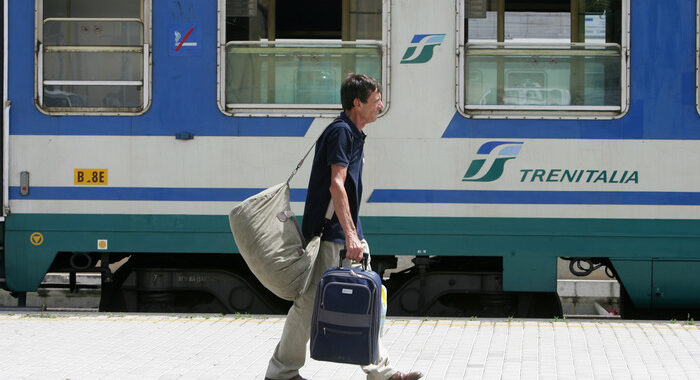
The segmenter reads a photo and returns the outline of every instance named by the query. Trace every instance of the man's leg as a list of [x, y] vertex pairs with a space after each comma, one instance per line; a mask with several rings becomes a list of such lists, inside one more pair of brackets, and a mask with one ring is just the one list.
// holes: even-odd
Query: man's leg
[[364, 366], [361, 367], [363, 371], [367, 374], [367, 379], [372, 380], [384, 380], [388, 379], [398, 371], [390, 365], [389, 359], [384, 348], [380, 337], [379, 336], [378, 349], [378, 358], [377, 363]]
[[290, 379], [298, 374], [300, 368], [304, 365], [306, 354], [306, 345], [309, 339], [309, 335], [311, 319], [311, 313], [315, 295], [317, 282], [314, 282], [305, 293], [298, 297], [294, 302], [287, 315], [280, 341], [276, 347], [273, 355], [269, 362], [265, 377], [278, 380]]
[[306, 292], [299, 296], [294, 302], [287, 315], [281, 338], [269, 363], [265, 377], [271, 379], [282, 380], [289, 379], [299, 374], [299, 369], [304, 365], [306, 356], [306, 345], [310, 338], [310, 332], [313, 307], [318, 284], [322, 275], [328, 267], [338, 264], [338, 257], [333, 255], [332, 242], [321, 242], [317, 259], [313, 270], [311, 282]]

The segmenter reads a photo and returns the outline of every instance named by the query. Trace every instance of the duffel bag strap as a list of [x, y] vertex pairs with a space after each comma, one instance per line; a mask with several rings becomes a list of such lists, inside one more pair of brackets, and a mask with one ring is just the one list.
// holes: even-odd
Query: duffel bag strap
[[328, 221], [330, 221], [334, 213], [334, 207], [332, 199], [332, 197], [327, 208], [327, 210], [325, 214], [325, 219]]
[[[324, 129], [324, 130], [314, 142], [307, 152], [306, 153], [302, 158], [287, 180], [286, 182], [288, 185], [290, 181], [301, 167], [302, 166], [304, 161], [308, 156], [313, 149], [316, 143], [320, 137], [324, 133], [327, 128]], [[333, 124], [337, 122], [343, 120], [339, 117], [338, 117], [330, 124]], [[330, 216], [329, 218], [326, 219], [330, 219]]]
[[288, 185], [290, 181], [301, 167], [302, 166], [304, 161], [308, 156], [313, 149], [316, 143], [315, 141], [306, 153], [293, 171], [290, 176], [287, 180], [286, 182]]
[[334, 207], [333, 203], [332, 198], [331, 198], [328, 205], [324, 218], [321, 222], [321, 223], [316, 233], [316, 235], [321, 236], [324, 234], [327, 227], [329, 225], [331, 220], [334, 213]]

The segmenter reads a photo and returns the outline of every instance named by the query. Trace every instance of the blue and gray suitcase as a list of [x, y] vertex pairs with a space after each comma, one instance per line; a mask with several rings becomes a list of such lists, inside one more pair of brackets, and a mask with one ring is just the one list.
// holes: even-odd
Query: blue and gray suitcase
[[376, 363], [378, 355], [378, 340], [381, 303], [381, 279], [377, 273], [366, 270], [368, 254], [363, 255], [363, 269], [341, 267], [346, 251], [342, 250], [339, 267], [331, 267], [325, 272], [318, 286], [312, 320], [310, 343], [311, 357], [316, 360], [364, 365]]

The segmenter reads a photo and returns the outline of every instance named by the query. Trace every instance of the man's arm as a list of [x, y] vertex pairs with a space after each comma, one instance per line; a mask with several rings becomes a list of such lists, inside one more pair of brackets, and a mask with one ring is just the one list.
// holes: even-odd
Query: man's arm
[[347, 174], [347, 168], [341, 165], [331, 164], [331, 179], [330, 184], [331, 200], [334, 206], [335, 212], [341, 225], [346, 237], [346, 258], [358, 261], [362, 260], [363, 250], [362, 245], [358, 237], [355, 224], [354, 224], [350, 210], [348, 197], [344, 186]]

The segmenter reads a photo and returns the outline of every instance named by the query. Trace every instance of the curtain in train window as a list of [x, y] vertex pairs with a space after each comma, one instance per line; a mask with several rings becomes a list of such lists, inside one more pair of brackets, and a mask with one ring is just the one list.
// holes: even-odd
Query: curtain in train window
[[344, 74], [350, 72], [365, 73], [382, 82], [382, 0], [225, 0], [225, 33], [225, 101], [227, 109], [240, 108], [260, 108], [309, 109], [340, 108], [339, 87]]
[[622, 0], [547, 0], [533, 1], [511, 0], [465, 0], [465, 58], [464, 67], [465, 109], [470, 110], [551, 110], [620, 111], [623, 73], [622, 34]]
[[37, 28], [39, 41], [38, 70], [38, 101], [41, 107], [47, 111], [78, 112], [141, 112], [148, 102], [148, 39], [145, 35], [144, 18], [144, 0], [44, 0], [39, 2], [40, 18]]

